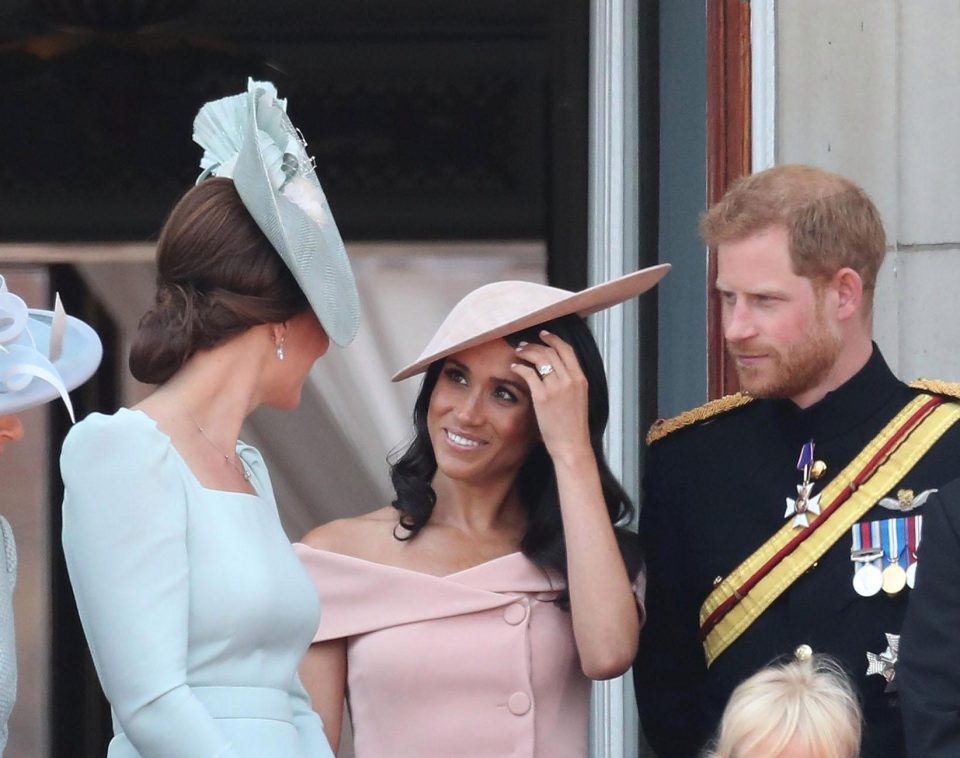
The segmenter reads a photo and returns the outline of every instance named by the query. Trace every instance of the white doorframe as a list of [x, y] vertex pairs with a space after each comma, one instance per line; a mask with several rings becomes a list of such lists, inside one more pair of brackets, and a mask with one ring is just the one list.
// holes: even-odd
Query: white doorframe
[[772, 167], [776, 162], [776, 23], [775, 0], [753, 0], [750, 7], [751, 37], [751, 171], [756, 172]]
[[[638, 268], [639, 229], [637, 224], [638, 200], [638, 0], [591, 0], [589, 137], [588, 248], [589, 283], [595, 284]], [[639, 494], [638, 330], [636, 300], [593, 316], [592, 324], [607, 370], [610, 392], [610, 422], [605, 441], [610, 466], [636, 501]], [[776, 164], [776, 0], [753, 0], [751, 7], [751, 99], [752, 171], [759, 171]], [[638, 753], [638, 718], [630, 675], [594, 685], [591, 715], [590, 758], [635, 758]]]
[[[638, 266], [638, 0], [591, 0], [589, 112], [588, 273], [591, 285], [636, 270]], [[610, 421], [605, 440], [609, 464], [635, 502], [639, 491], [638, 326], [635, 300], [593, 316], [592, 326], [606, 365], [610, 393]], [[638, 750], [638, 718], [630, 676], [594, 684], [591, 713], [590, 758], [636, 758]]]

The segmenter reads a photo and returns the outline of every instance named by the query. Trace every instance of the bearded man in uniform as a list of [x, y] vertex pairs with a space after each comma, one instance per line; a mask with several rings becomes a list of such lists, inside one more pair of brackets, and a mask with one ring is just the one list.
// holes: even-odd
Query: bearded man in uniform
[[956, 476], [960, 452], [960, 403], [955, 402], [956, 387], [933, 381], [907, 386], [892, 374], [872, 337], [873, 296], [886, 245], [881, 218], [867, 194], [849, 179], [811, 167], [787, 164], [740, 179], [701, 219], [701, 234], [717, 256], [716, 290], [721, 302], [724, 339], [742, 391], [654, 425], [649, 434], [640, 527], [648, 563], [647, 621], [633, 673], [645, 736], [660, 758], [695, 758], [713, 733], [730, 693], [740, 682], [770, 662], [817, 653], [835, 656], [853, 675], [864, 707], [864, 758], [902, 758], [906, 753], [895, 677], [899, 636], [915, 572], [924, 501], [940, 486]]

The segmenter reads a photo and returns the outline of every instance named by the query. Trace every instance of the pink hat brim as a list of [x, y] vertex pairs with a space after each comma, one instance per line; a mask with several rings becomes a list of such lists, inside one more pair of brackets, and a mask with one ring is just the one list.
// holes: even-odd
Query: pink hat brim
[[526, 281], [502, 281], [485, 285], [469, 293], [454, 306], [416, 361], [396, 373], [391, 380], [397, 382], [424, 371], [433, 362], [468, 348], [574, 313], [585, 317], [639, 295], [655, 286], [670, 270], [671, 264], [659, 264], [577, 292]]

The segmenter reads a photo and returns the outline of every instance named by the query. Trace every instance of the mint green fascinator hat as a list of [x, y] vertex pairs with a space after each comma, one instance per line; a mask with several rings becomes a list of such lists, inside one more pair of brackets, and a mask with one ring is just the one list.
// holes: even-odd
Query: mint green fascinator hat
[[0, 415], [13, 414], [45, 403], [58, 397], [63, 398], [72, 422], [75, 415], [68, 392], [80, 385], [93, 375], [102, 358], [102, 345], [96, 332], [83, 321], [66, 315], [58, 294], [53, 311], [29, 309], [21, 298], [8, 290], [4, 277], [0, 275]]
[[303, 139], [286, 114], [286, 100], [278, 98], [274, 84], [249, 79], [247, 92], [207, 103], [199, 111], [193, 124], [193, 138], [204, 150], [198, 183], [210, 175], [232, 179], [245, 207], [291, 271], [331, 340], [342, 347], [348, 345], [357, 333], [360, 316], [359, 296], [344, 244], [316, 174], [313, 160], [307, 155]]

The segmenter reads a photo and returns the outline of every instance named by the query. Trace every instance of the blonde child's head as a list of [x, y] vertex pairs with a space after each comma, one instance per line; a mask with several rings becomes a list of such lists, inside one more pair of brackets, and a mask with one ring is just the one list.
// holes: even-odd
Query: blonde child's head
[[861, 735], [861, 714], [858, 699], [844, 670], [832, 659], [819, 655], [765, 668], [741, 683], [734, 691], [725, 709], [713, 751], [708, 754], [709, 758], [855, 758], [859, 755]]

